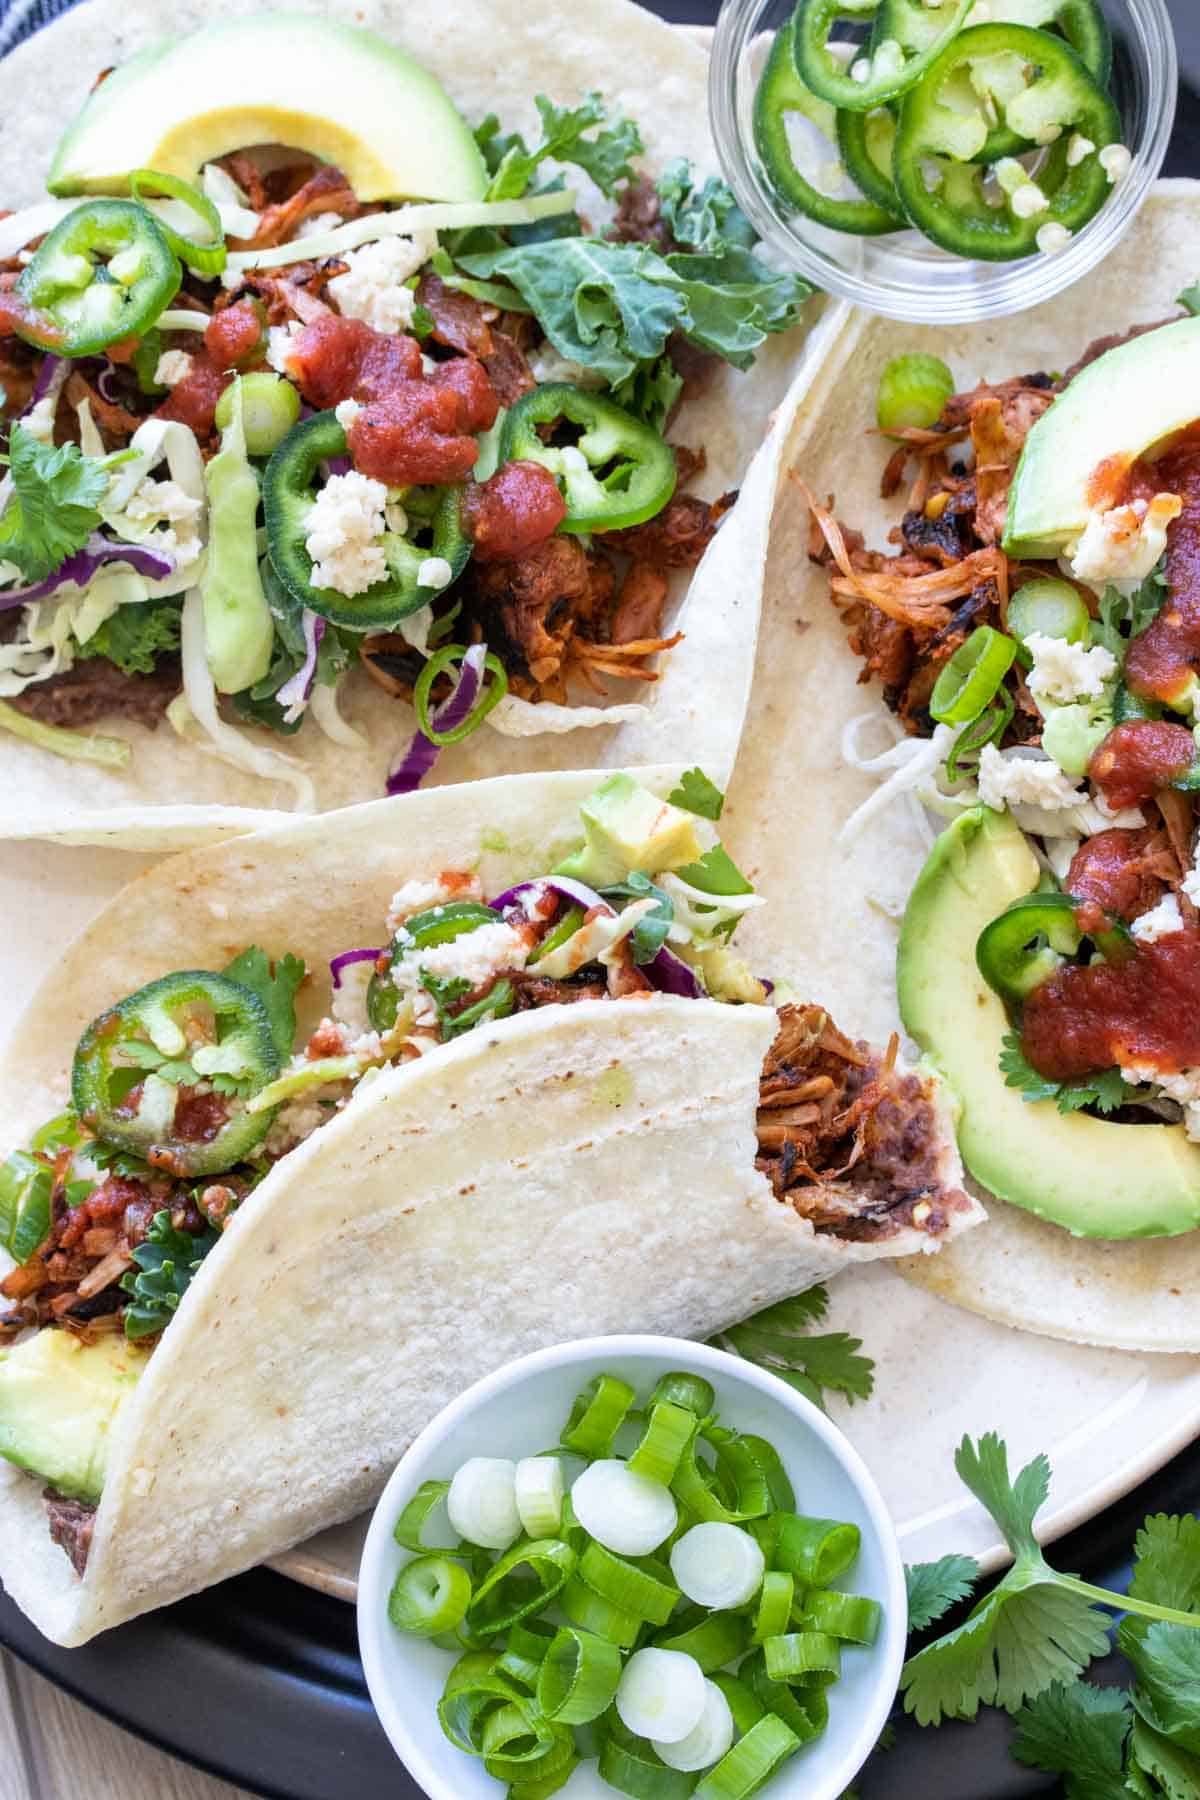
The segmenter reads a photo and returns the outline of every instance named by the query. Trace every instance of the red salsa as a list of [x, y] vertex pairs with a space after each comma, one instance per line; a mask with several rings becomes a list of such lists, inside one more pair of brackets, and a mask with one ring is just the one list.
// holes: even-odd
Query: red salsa
[[1121, 809], [1137, 805], [1182, 776], [1196, 760], [1197, 747], [1191, 732], [1185, 726], [1155, 721], [1130, 721], [1112, 728], [1093, 754], [1087, 769], [1090, 777], [1101, 790], [1110, 808]]
[[1200, 1065], [1200, 927], [1192, 926], [1138, 946], [1124, 962], [1067, 965], [1033, 992], [1023, 1005], [1022, 1048], [1032, 1065], [1049, 1079], [1067, 1081], [1113, 1066], [1148, 1064], [1166, 1075]]

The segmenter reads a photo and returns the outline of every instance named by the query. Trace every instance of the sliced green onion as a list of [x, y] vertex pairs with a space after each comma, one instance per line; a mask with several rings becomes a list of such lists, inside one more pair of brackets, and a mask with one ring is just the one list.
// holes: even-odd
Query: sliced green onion
[[444, 1734], [454, 1746], [470, 1756], [483, 1756], [482, 1729], [485, 1715], [498, 1704], [521, 1700], [520, 1689], [496, 1670], [497, 1657], [491, 1652], [471, 1651], [461, 1657], [451, 1670], [438, 1707], [438, 1715]]
[[781, 1571], [769, 1571], [764, 1576], [757, 1609], [755, 1613], [751, 1641], [760, 1647], [768, 1637], [776, 1636], [785, 1632], [791, 1619], [795, 1589], [794, 1578], [788, 1573]]
[[746, 1800], [758, 1791], [766, 1782], [800, 1746], [801, 1741], [778, 1716], [767, 1714], [741, 1739], [703, 1779], [693, 1792], [697, 1800]]
[[571, 938], [584, 922], [585, 914], [583, 907], [571, 906], [549, 934], [539, 944], [535, 953], [528, 958], [528, 966], [532, 967], [543, 958], [559, 948]]
[[1028, 637], [1035, 633], [1073, 643], [1085, 643], [1090, 637], [1090, 616], [1086, 605], [1076, 588], [1064, 580], [1045, 576], [1025, 582], [1013, 595], [1007, 608], [1007, 630], [1023, 647]]
[[390, 1621], [398, 1630], [424, 1636], [454, 1631], [466, 1613], [472, 1595], [472, 1581], [466, 1569], [442, 1555], [426, 1555], [408, 1563], [399, 1572], [389, 1595], [388, 1612]]
[[467, 646], [451, 644], [438, 649], [426, 662], [414, 686], [413, 703], [419, 730], [438, 748], [463, 740], [476, 730], [508, 691], [508, 677], [504, 666], [494, 654], [487, 653], [484, 664], [484, 674], [493, 676], [490, 684], [485, 682], [465, 719], [456, 726], [440, 732], [434, 724], [430, 708], [432, 687], [440, 676], [452, 673], [455, 664], [460, 663], [467, 655]]
[[541, 1761], [560, 1741], [547, 1721], [524, 1698], [500, 1705], [483, 1720], [481, 1732], [482, 1749], [487, 1771], [502, 1780], [519, 1774], [522, 1766]]
[[265, 371], [254, 371], [241, 376], [223, 390], [215, 408], [215, 423], [223, 431], [232, 422], [235, 390], [240, 384], [246, 451], [254, 457], [271, 455], [296, 423], [300, 413], [299, 391], [281, 375]]
[[561, 1439], [563, 1446], [587, 1458], [609, 1456], [618, 1431], [635, 1403], [635, 1391], [625, 1382], [616, 1377], [601, 1375], [596, 1378], [576, 1398]]
[[694, 1776], [668, 1769], [648, 1742], [639, 1737], [612, 1734], [606, 1740], [600, 1752], [599, 1771], [601, 1779], [618, 1792], [638, 1800], [688, 1800], [695, 1787]]
[[765, 1438], [752, 1434], [743, 1434], [740, 1438], [741, 1447], [754, 1461], [767, 1484], [772, 1508], [777, 1511], [789, 1512], [795, 1510], [795, 1496], [793, 1487], [776, 1450]]
[[576, 1553], [577, 1557], [582, 1555], [589, 1542], [588, 1535], [576, 1518], [570, 1495], [564, 1497], [562, 1513], [562, 1522], [559, 1536], [561, 1540], [567, 1542]]
[[746, 1683], [737, 1677], [719, 1671], [712, 1674], [710, 1678], [723, 1693], [729, 1705], [737, 1733], [744, 1736], [764, 1715], [767, 1709]]
[[715, 1406], [715, 1392], [711, 1384], [701, 1377], [685, 1372], [672, 1372], [661, 1377], [651, 1396], [651, 1406], [660, 1402], [673, 1404], [689, 1410], [699, 1418], [705, 1418], [713, 1413]]
[[1003, 736], [1015, 712], [1015, 703], [1009, 690], [1002, 686], [989, 706], [962, 731], [952, 748], [946, 762], [947, 774], [952, 781], [957, 780], [966, 761], [977, 757], [986, 744], [999, 741]]
[[632, 1649], [641, 1633], [643, 1622], [637, 1615], [617, 1606], [594, 1591], [579, 1576], [572, 1576], [565, 1585], [560, 1596], [561, 1609], [573, 1623], [606, 1639], [623, 1649]]
[[518, 1623], [509, 1632], [504, 1651], [499, 1656], [495, 1666], [497, 1671], [507, 1676], [532, 1692], [536, 1687], [541, 1665], [555, 1635], [554, 1628], [535, 1619]]
[[539, 1614], [556, 1598], [575, 1569], [576, 1555], [562, 1540], [547, 1539], [519, 1543], [500, 1557], [476, 1590], [467, 1612], [466, 1624], [476, 1634], [494, 1636], [521, 1621]]
[[446, 1502], [451, 1486], [451, 1482], [430, 1480], [423, 1483], [403, 1510], [394, 1527], [393, 1537], [400, 1546], [418, 1555], [431, 1551], [446, 1553], [457, 1551], [460, 1547], [458, 1538], [453, 1545], [427, 1544], [423, 1541], [424, 1527], [433, 1513]]
[[804, 1622], [814, 1630], [836, 1639], [869, 1646], [875, 1643], [882, 1617], [882, 1609], [879, 1602], [869, 1597], [842, 1593], [825, 1589], [809, 1589], [804, 1596], [802, 1614]]
[[855, 1524], [786, 1514], [780, 1516], [779, 1536], [774, 1562], [777, 1567], [793, 1574], [798, 1584], [804, 1587], [826, 1587], [852, 1566], [858, 1555], [861, 1544], [861, 1532]]
[[978, 718], [995, 696], [1014, 660], [1017, 648], [1015, 640], [987, 625], [975, 629], [940, 671], [930, 699], [930, 713], [940, 723], [966, 725]]
[[226, 266], [227, 252], [223, 229], [217, 207], [208, 197], [189, 183], [176, 176], [148, 169], [132, 171], [129, 177], [130, 191], [136, 201], [146, 204], [147, 193], [180, 202], [193, 212], [208, 230], [209, 242], [198, 243], [177, 231], [163, 218], [161, 210], [150, 208], [172, 251], [189, 267], [202, 275], [211, 276], [220, 274]]
[[803, 1682], [818, 1676], [828, 1681], [837, 1680], [841, 1670], [840, 1646], [834, 1638], [819, 1631], [803, 1631], [768, 1638], [763, 1647], [767, 1674], [772, 1680], [785, 1683]]
[[564, 1486], [561, 1462], [554, 1456], [536, 1456], [522, 1459], [515, 1467], [515, 1499], [521, 1523], [527, 1535], [533, 1539], [557, 1537], [562, 1525]]
[[568, 1626], [556, 1634], [541, 1665], [536, 1692], [537, 1706], [547, 1719], [563, 1725], [585, 1724], [597, 1718], [612, 1704], [622, 1675], [622, 1658], [620, 1649], [610, 1641], [594, 1633]]
[[6, 701], [0, 701], [0, 728], [64, 759], [91, 762], [107, 768], [124, 769], [130, 761], [131, 747], [125, 739], [89, 734], [47, 724], [26, 715]]
[[572, 1751], [559, 1768], [534, 1775], [513, 1782], [509, 1785], [507, 1800], [549, 1800], [563, 1788], [571, 1777], [581, 1758]]
[[742, 1616], [727, 1612], [710, 1613], [688, 1627], [655, 1637], [654, 1647], [684, 1654], [696, 1661], [706, 1675], [721, 1669], [744, 1653], [750, 1642], [750, 1622]]
[[735, 1727], [731, 1709], [722, 1689], [710, 1680], [705, 1683], [706, 1702], [704, 1711], [699, 1722], [685, 1738], [674, 1743], [652, 1740], [654, 1750], [668, 1767], [681, 1771], [694, 1773], [710, 1767], [724, 1757], [733, 1742]]
[[474, 1457], [463, 1464], [452, 1479], [447, 1498], [447, 1507], [451, 1525], [469, 1543], [496, 1550], [507, 1550], [521, 1534], [521, 1522], [515, 1495], [516, 1465], [510, 1459]]
[[670, 1570], [648, 1558], [637, 1564], [614, 1555], [601, 1544], [594, 1542], [588, 1545], [581, 1558], [578, 1573], [593, 1591], [622, 1610], [658, 1626], [666, 1625], [680, 1598], [680, 1591], [670, 1580]]
[[796, 1689], [782, 1683], [772, 1681], [767, 1673], [763, 1651], [757, 1651], [739, 1669], [739, 1677], [746, 1682], [767, 1711], [781, 1718], [801, 1743], [811, 1742], [822, 1733], [828, 1721], [828, 1704], [824, 1686], [815, 1686]]
[[696, 1418], [691, 1410], [670, 1402], [651, 1403], [646, 1431], [630, 1457], [628, 1465], [631, 1471], [668, 1486], [674, 1478], [681, 1457], [696, 1428]]
[[595, 1460], [574, 1483], [571, 1495], [575, 1516], [587, 1532], [603, 1546], [619, 1554], [631, 1556], [651, 1554], [674, 1531], [677, 1521], [677, 1507], [669, 1487], [632, 1472], [626, 1463], [612, 1457]]
[[954, 376], [944, 361], [928, 354], [914, 353], [893, 358], [886, 366], [880, 378], [877, 399], [877, 423], [883, 431], [902, 431], [909, 428], [930, 429], [936, 425], [955, 390]]
[[700, 1665], [689, 1655], [657, 1646], [636, 1651], [626, 1663], [615, 1695], [617, 1715], [629, 1731], [650, 1740], [671, 1743], [681, 1741], [697, 1726], [705, 1710], [707, 1685]]
[[[751, 1455], [731, 1437], [731, 1441], [717, 1446], [717, 1466], [709, 1468], [699, 1456], [696, 1438], [684, 1449], [672, 1487], [674, 1494], [700, 1521], [735, 1524], [767, 1514], [771, 1507], [770, 1492], [766, 1479]], [[723, 1487], [733, 1504], [727, 1504], [720, 1494]]]
[[678, 1587], [687, 1598], [710, 1609], [727, 1610], [745, 1605], [752, 1599], [762, 1585], [765, 1568], [764, 1554], [754, 1537], [737, 1526], [715, 1522], [706, 1522], [695, 1526], [676, 1543], [671, 1552], [670, 1565]]

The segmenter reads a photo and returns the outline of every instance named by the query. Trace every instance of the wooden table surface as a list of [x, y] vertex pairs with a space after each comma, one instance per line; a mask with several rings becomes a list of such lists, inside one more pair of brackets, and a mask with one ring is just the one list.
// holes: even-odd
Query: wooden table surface
[[63, 1693], [5, 1653], [0, 1653], [0, 1800], [251, 1800], [245, 1791], [205, 1775], [135, 1739]]

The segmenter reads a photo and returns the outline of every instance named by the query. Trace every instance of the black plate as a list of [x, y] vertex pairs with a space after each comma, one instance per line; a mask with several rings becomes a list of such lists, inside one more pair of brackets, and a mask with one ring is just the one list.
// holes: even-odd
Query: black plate
[[[370, 1706], [358, 1657], [353, 1608], [260, 1569], [120, 1629], [81, 1649], [65, 1651], [47, 1643], [6, 1596], [0, 1594], [0, 1643], [62, 1688], [140, 1736], [214, 1774], [275, 1800], [344, 1800], [348, 1796], [387, 1794], [398, 1800], [421, 1800], [421, 1791], [398, 1765]], [[860, 1783], [863, 1800], [1018, 1800], [1057, 1792], [1056, 1782], [1021, 1769], [1007, 1756], [1008, 1722], [991, 1712], [978, 1723], [921, 1731], [904, 1721], [896, 1748], [876, 1761]], [[1195, 1445], [1156, 1477], [1058, 1546], [1054, 1561], [1103, 1585], [1123, 1585], [1134, 1534], [1147, 1512], [1200, 1509], [1200, 1445]], [[1182, 175], [1200, 170], [1200, 20], [1193, 0], [1170, 0], [1192, 84], [1185, 87], [1167, 172]], [[718, 7], [703, 0], [658, 0], [653, 9], [674, 22], [713, 22]]]

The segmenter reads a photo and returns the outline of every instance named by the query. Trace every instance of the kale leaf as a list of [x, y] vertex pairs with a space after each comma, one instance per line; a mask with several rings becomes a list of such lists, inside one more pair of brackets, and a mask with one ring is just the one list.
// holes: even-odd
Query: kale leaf
[[531, 151], [520, 134], [500, 135], [499, 121], [491, 114], [477, 130], [476, 137], [492, 177], [486, 196], [487, 200], [507, 200], [523, 196], [538, 168], [548, 159], [582, 168], [608, 198], [613, 196], [618, 183], [632, 175], [632, 160], [644, 149], [636, 123], [622, 117], [611, 120], [601, 93], [593, 91], [575, 108], [559, 108], [543, 95], [534, 97], [542, 124], [542, 141]]
[[98, 503], [107, 491], [108, 472], [83, 456], [78, 446], [70, 442], [58, 447], [45, 444], [18, 422], [13, 425], [9, 440], [12, 495], [0, 519], [0, 560], [14, 564], [29, 583], [43, 580], [83, 546], [100, 521]]
[[99, 626], [94, 634], [78, 647], [81, 658], [104, 656], [128, 674], [152, 674], [159, 656], [176, 654], [180, 649], [181, 608], [178, 596], [121, 606]]
[[218, 1232], [208, 1230], [195, 1236], [173, 1228], [169, 1211], [156, 1213], [144, 1241], [133, 1249], [132, 1256], [136, 1268], [126, 1272], [119, 1285], [132, 1299], [125, 1307], [124, 1322], [126, 1336], [134, 1340], [160, 1333], [170, 1322], [203, 1259], [218, 1242]]
[[683, 378], [677, 371], [669, 353], [665, 353], [655, 361], [638, 366], [631, 375], [613, 387], [612, 398], [620, 406], [661, 435], [683, 389]]
[[732, 190], [719, 177], [711, 177], [697, 190], [689, 159], [681, 157], [670, 163], [656, 184], [660, 205], [660, 215], [677, 244], [705, 253], [718, 253], [731, 244], [752, 250], [756, 241], [755, 229], [739, 208]]

